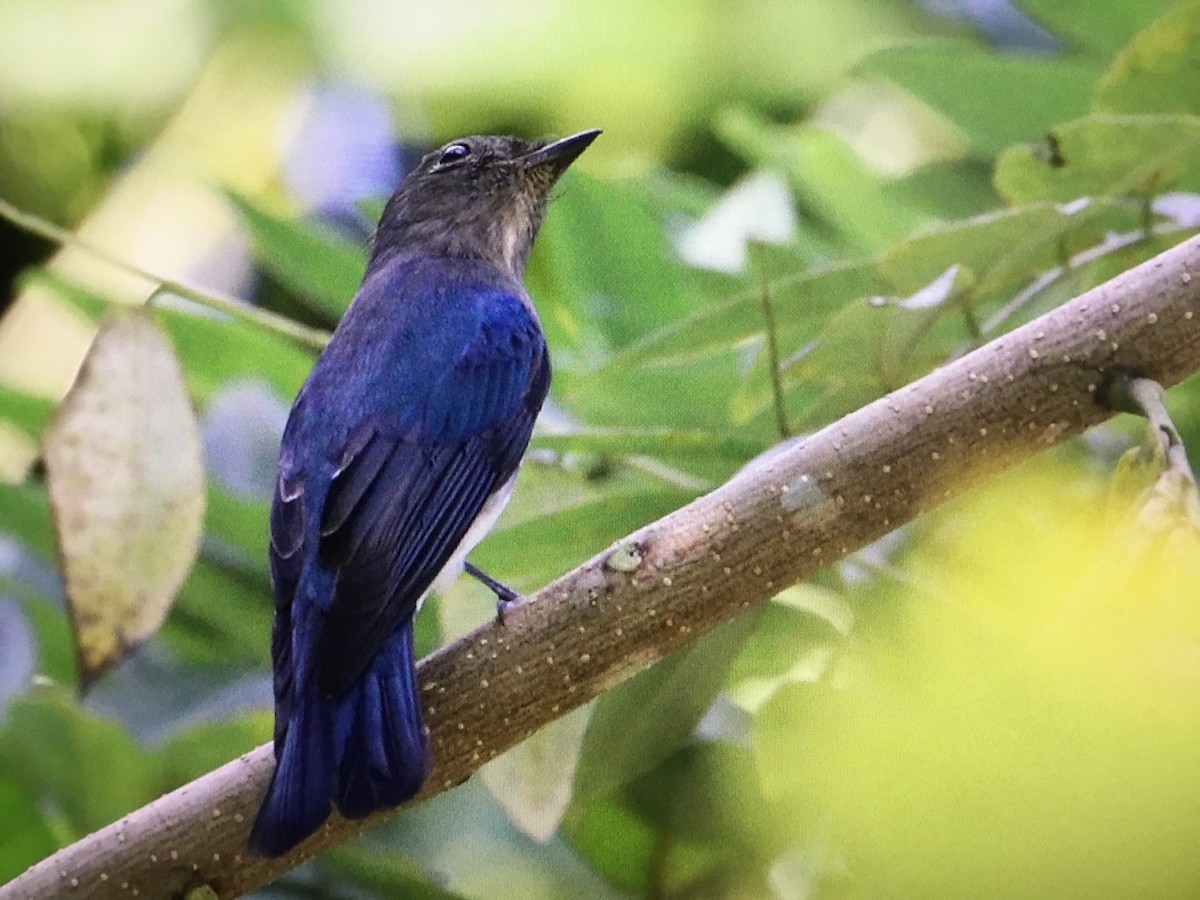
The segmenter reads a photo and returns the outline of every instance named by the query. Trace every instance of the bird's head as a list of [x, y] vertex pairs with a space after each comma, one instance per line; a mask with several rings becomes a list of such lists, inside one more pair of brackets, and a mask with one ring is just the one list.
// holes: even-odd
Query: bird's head
[[518, 279], [522, 277], [537, 232], [543, 220], [552, 187], [567, 168], [601, 132], [593, 129], [560, 140], [531, 142], [507, 136], [475, 136], [458, 139], [425, 156], [404, 179], [387, 204], [375, 236], [372, 257], [373, 266], [396, 253], [410, 252], [483, 259], [492, 262]]

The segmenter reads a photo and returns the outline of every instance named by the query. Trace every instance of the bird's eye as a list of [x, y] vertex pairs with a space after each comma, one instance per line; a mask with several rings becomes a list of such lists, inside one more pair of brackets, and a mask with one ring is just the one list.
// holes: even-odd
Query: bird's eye
[[448, 165], [466, 158], [470, 155], [470, 147], [464, 143], [453, 143], [444, 149], [438, 160], [438, 165], [443, 166]]

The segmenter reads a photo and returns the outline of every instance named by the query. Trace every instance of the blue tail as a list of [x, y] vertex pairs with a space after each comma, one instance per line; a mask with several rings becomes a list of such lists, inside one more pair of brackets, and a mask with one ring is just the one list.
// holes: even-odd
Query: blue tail
[[276, 745], [276, 768], [249, 838], [249, 851], [261, 856], [280, 856], [316, 830], [330, 813], [333, 784], [334, 753], [331, 729], [328, 724], [332, 711], [332, 702], [317, 692], [299, 698], [283, 739], [282, 753]]
[[281, 856], [317, 830], [328, 816], [333, 802], [346, 818], [362, 818], [378, 810], [396, 806], [416, 795], [428, 774], [431, 762], [424, 732], [415, 675], [412, 626], [401, 628], [383, 647], [371, 665], [350, 690], [335, 702], [312, 687], [299, 702], [287, 730], [276, 769], [248, 841], [251, 852], [266, 856]]
[[362, 818], [377, 810], [397, 806], [417, 793], [429, 772], [430, 758], [424, 731], [415, 675], [412, 624], [396, 632], [383, 647], [366, 673], [338, 704], [335, 733], [340, 751], [335, 799], [339, 811], [348, 818]]

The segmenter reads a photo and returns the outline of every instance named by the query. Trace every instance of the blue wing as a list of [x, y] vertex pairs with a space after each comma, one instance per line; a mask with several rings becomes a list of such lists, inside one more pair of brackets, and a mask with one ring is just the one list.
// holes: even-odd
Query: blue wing
[[[366, 283], [298, 400], [285, 439], [271, 523], [271, 554], [278, 602], [273, 644], [276, 667], [277, 731], [286, 724], [293, 679], [313, 667], [323, 691], [334, 699], [346, 691], [397, 628], [412, 618], [418, 601], [456, 549], [489, 497], [515, 474], [550, 384], [549, 360], [540, 327], [516, 283], [497, 285], [493, 272], [461, 261], [453, 268], [428, 262], [398, 266]], [[291, 603], [308, 589], [324, 612], [320, 635], [304, 635], [313, 647], [295, 648]], [[332, 584], [311, 589], [319, 574], [329, 575]], [[315, 561], [320, 572], [305, 574]]]
[[333, 696], [338, 696], [359, 676], [394, 630], [413, 617], [418, 601], [456, 550], [487, 500], [516, 473], [549, 382], [547, 356], [540, 330], [529, 315], [514, 315], [512, 308], [494, 310], [456, 360], [446, 368], [423, 402], [420, 413], [398, 424], [386, 416], [366, 423], [354, 442], [358, 450], [344, 462], [333, 479], [322, 515], [320, 553], [323, 565], [338, 573], [318, 652], [319, 682]]

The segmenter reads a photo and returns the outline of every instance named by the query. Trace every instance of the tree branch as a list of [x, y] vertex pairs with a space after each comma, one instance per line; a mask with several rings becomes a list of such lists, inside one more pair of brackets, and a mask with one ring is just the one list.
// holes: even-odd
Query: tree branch
[[[419, 667], [424, 703], [435, 749], [436, 770], [418, 801], [460, 783], [489, 760], [551, 721], [736, 615], [986, 478], [1112, 415], [1093, 398], [1110, 373], [1121, 369], [1170, 386], [1200, 367], [1200, 243], [1198, 236], [804, 439], [766, 453], [722, 487], [628, 537], [539, 592], [508, 615], [506, 626], [491, 622], [427, 658]], [[262, 746], [52, 856], [0, 890], [0, 900], [43, 898], [169, 898], [206, 883], [222, 898], [248, 892], [381, 819], [352, 824], [336, 817], [290, 856], [272, 861], [245, 855], [245, 835], [271, 771], [271, 748]]]

